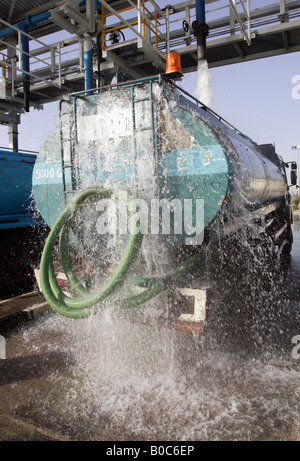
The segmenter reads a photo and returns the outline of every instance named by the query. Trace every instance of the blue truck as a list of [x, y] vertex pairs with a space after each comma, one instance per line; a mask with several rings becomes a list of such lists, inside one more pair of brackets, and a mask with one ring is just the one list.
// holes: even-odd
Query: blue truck
[[36, 153], [5, 148], [0, 148], [0, 270], [0, 297], [22, 294], [33, 290], [35, 282], [34, 273], [34, 266], [40, 255], [40, 234], [42, 226], [42, 221], [35, 207], [32, 197], [32, 174], [36, 157]]

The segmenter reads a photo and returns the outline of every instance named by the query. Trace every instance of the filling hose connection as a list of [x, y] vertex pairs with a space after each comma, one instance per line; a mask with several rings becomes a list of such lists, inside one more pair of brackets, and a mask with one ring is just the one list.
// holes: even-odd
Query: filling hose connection
[[[143, 238], [142, 233], [136, 233], [133, 229], [129, 229], [129, 239], [123, 256], [118, 266], [103, 286], [95, 291], [89, 291], [75, 276], [69, 257], [69, 233], [78, 210], [87, 198], [109, 199], [114, 194], [100, 186], [92, 186], [83, 190], [62, 212], [48, 235], [43, 252], [40, 265], [40, 276], [41, 288], [45, 298], [52, 309], [64, 316], [75, 319], [84, 318], [96, 313], [103, 306], [102, 302], [122, 285], [139, 253]], [[117, 304], [122, 308], [134, 308], [148, 301], [171, 285], [181, 283], [187, 278], [202, 270], [203, 255], [199, 253], [182, 263], [180, 267], [167, 276], [158, 278], [136, 277], [131, 277], [130, 282], [134, 285], [147, 288], [144, 292], [126, 298]], [[76, 294], [75, 299], [62, 292], [55, 276], [52, 253], [59, 237], [59, 255], [62, 268], [72, 289]]]

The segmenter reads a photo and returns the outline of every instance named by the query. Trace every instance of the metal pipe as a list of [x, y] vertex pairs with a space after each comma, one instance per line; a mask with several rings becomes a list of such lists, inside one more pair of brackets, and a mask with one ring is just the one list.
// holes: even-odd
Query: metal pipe
[[196, 0], [196, 19], [198, 23], [204, 23], [206, 22], [205, 5], [205, 0]]
[[170, 52], [170, 28], [169, 21], [170, 5], [167, 5], [166, 8], [166, 49], [168, 55]]
[[[160, 75], [156, 76], [145, 77], [132, 81], [120, 82], [113, 84], [92, 89], [88, 92], [91, 94], [95, 91], [105, 91], [105, 90], [119, 87], [132, 85], [133, 83], [136, 84], [141, 83], [148, 82], [151, 80], [155, 80], [159, 82], [160, 84], [161, 80], [161, 76]], [[87, 90], [83, 90], [81, 91], [75, 92], [70, 95], [70, 97], [75, 97], [83, 95], [85, 95], [86, 91]]]
[[20, 33], [21, 37], [21, 50], [22, 68], [23, 72], [24, 70], [23, 77], [23, 78], [28, 77], [28, 74], [25, 74], [25, 72], [29, 73], [30, 72], [29, 51], [29, 41], [28, 36], [24, 35], [29, 33], [28, 32], [28, 26], [26, 22], [24, 22], [19, 24], [19, 27], [20, 31], [26, 33], [24, 34]]
[[[29, 27], [34, 27], [41, 22], [45, 21], [51, 17], [51, 12], [46, 11], [48, 12], [41, 13], [37, 15], [33, 16], [29, 15], [30, 16], [27, 16], [26, 20], [20, 22], [14, 25], [14, 27], [19, 27], [25, 24]], [[6, 37], [8, 35], [16, 33], [16, 32], [15, 28], [11, 27], [7, 27], [1, 30], [0, 31], [0, 38]]]
[[20, 31], [25, 32], [21, 34], [21, 55], [22, 65], [23, 75], [22, 73], [23, 78], [24, 100], [24, 107], [26, 112], [29, 112], [29, 108], [30, 102], [29, 104], [30, 84], [30, 77], [29, 75], [30, 71], [29, 48], [29, 44], [28, 31], [29, 27], [26, 21], [19, 23], [19, 27]]
[[206, 38], [209, 31], [208, 26], [205, 21], [206, 21], [205, 8], [205, 0], [196, 0], [196, 20], [192, 22], [192, 26], [197, 42], [197, 61], [203, 60], [207, 60]]
[[49, 11], [47, 11], [33, 16], [32, 15], [28, 15], [26, 19], [27, 22], [29, 27], [33, 28], [41, 22], [48, 20], [51, 16], [51, 12]]
[[92, 42], [91, 38], [85, 38], [83, 42], [84, 50], [84, 76], [85, 90], [91, 90], [93, 87], [93, 75], [92, 54]]

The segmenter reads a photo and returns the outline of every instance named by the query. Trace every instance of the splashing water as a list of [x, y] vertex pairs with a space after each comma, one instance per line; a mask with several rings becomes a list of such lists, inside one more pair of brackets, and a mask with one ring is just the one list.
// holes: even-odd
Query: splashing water
[[[11, 383], [5, 391], [14, 396], [18, 390], [20, 396], [13, 403], [14, 411], [22, 418], [33, 414], [35, 423], [78, 440], [255, 440], [294, 439], [297, 422], [297, 390], [299, 391], [299, 373], [290, 362], [278, 357], [238, 357], [236, 353], [228, 353], [221, 347], [207, 347], [203, 354], [198, 350], [196, 338], [179, 336], [173, 331], [138, 324], [117, 316], [109, 308], [94, 317], [77, 322], [54, 315], [36, 323], [34, 328], [25, 328], [8, 342], [9, 353], [15, 355], [17, 346], [20, 350], [18, 359], [23, 371], [30, 367], [30, 377], [35, 378], [35, 364], [41, 367], [43, 379], [40, 386], [32, 386], [25, 401], [19, 387], [26, 386], [26, 380], [16, 385], [8, 374], [5, 383]], [[44, 402], [37, 407], [36, 401]]]
[[207, 106], [211, 107], [212, 101], [211, 78], [211, 76], [209, 72], [208, 65], [206, 60], [199, 60], [198, 65], [198, 69], [197, 86], [195, 91], [194, 96]]
[[[34, 328], [24, 328], [7, 343], [10, 357], [17, 356], [23, 375], [31, 377], [28, 400], [24, 400], [21, 386], [27, 387], [25, 378], [20, 383], [8, 373], [1, 378], [12, 401], [11, 406], [19, 417], [33, 417], [38, 424], [79, 440], [254, 440], [295, 439], [298, 421], [299, 369], [290, 357], [290, 311], [293, 307], [281, 292], [277, 282], [267, 272], [264, 279], [254, 263], [254, 250], [241, 235], [239, 242], [234, 240], [224, 247], [217, 241], [217, 246], [209, 249], [211, 264], [207, 266], [207, 276], [213, 267], [220, 285], [214, 284], [208, 294], [208, 327], [204, 340], [145, 323], [138, 311], [126, 316], [115, 310], [113, 303], [92, 317], [75, 321], [53, 314], [35, 323]], [[124, 97], [118, 104], [118, 96], [103, 94], [101, 111], [77, 101], [77, 119], [82, 121], [78, 133], [80, 143], [76, 147], [76, 156], [83, 163], [82, 183], [87, 186], [104, 170], [107, 174], [101, 179], [106, 187], [120, 187], [125, 178], [131, 185], [130, 157], [123, 154], [131, 151], [133, 126], [131, 115], [131, 99]], [[137, 179], [149, 194], [154, 190], [152, 167], [148, 154], [152, 152], [152, 138], [146, 129], [136, 134], [135, 147], [140, 154], [137, 160]], [[195, 140], [182, 125], [174, 122], [168, 106], [164, 108], [162, 149], [192, 148]], [[151, 236], [151, 244], [146, 240], [143, 249], [143, 271], [137, 272], [150, 274], [153, 266], [156, 274], [167, 273], [174, 260], [169, 260], [164, 248]], [[209, 107], [212, 96], [207, 61], [200, 61], [198, 67], [198, 80], [195, 96]], [[135, 105], [136, 128], [144, 128], [150, 125], [148, 102], [140, 93], [141, 88], [136, 88], [136, 100], [144, 100]], [[108, 245], [107, 252], [100, 256], [115, 264], [119, 255]], [[236, 196], [241, 200], [243, 191], [242, 182], [236, 185]], [[32, 386], [32, 382], [42, 374], [44, 380], [41, 386]], [[94, 242], [88, 234], [88, 250], [94, 250]], [[166, 306], [165, 299], [155, 298], [157, 305]], [[93, 226], [92, 216], [86, 227], [88, 232]], [[264, 273], [269, 268], [264, 262]]]

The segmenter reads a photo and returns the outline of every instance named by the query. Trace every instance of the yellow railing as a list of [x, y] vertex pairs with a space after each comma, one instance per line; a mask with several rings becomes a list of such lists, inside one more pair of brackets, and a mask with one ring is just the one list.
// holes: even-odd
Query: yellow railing
[[[158, 31], [158, 27], [162, 25], [158, 20], [157, 10], [155, 7], [154, 14], [147, 9], [145, 5], [145, 3], [143, 0], [143, 29], [144, 37], [146, 37], [146, 28], [148, 28], [148, 30], [152, 31], [155, 37], [156, 43], [156, 48], [158, 48], [158, 39], [160, 35]], [[150, 19], [150, 24], [146, 23], [145, 18], [145, 12], [147, 12], [154, 22], [154, 26], [153, 28], [152, 24]], [[155, 2], [151, 3], [156, 5]]]
[[[160, 33], [159, 29], [162, 25], [158, 18], [158, 12], [160, 9], [154, 0], [149, 1], [145, 0], [140, 0], [140, 7], [132, 2], [131, 0], [128, 0], [129, 7], [114, 11], [117, 13], [117, 17], [122, 21], [120, 14], [131, 10], [137, 10], [139, 19], [131, 21], [126, 21], [122, 24], [112, 27], [106, 27], [106, 18], [114, 16], [114, 12], [107, 12], [105, 7], [102, 3], [101, 11], [102, 21], [102, 50], [106, 50], [106, 34], [115, 30], [120, 30], [131, 26], [131, 30], [135, 26], [139, 26], [136, 31], [138, 35], [142, 34], [143, 37], [148, 40], [151, 34], [152, 33], [155, 38], [155, 45], [158, 49], [159, 39], [164, 40]], [[146, 7], [146, 3], [150, 3], [154, 7], [154, 11], [150, 11], [148, 7]]]
[[[106, 46], [106, 40], [105, 38], [107, 33], [111, 32], [115, 30], [119, 30], [127, 27], [126, 24], [125, 24], [118, 26], [106, 28], [106, 19], [114, 15], [113, 13], [105, 13], [105, 8], [103, 4], [102, 5], [101, 9], [102, 23], [102, 50], [105, 50]], [[117, 13], [121, 13], [131, 10], [135, 7], [131, 6], [130, 7], [118, 10]], [[139, 21], [129, 22], [132, 26], [136, 25]]]

